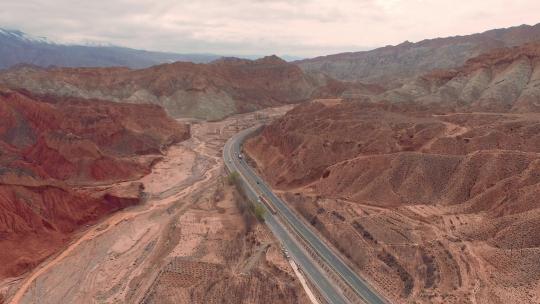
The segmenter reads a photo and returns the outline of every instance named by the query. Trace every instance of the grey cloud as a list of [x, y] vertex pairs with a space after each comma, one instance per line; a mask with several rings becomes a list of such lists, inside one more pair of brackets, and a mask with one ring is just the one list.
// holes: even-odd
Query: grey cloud
[[84, 1], [62, 0], [3, 0], [0, 12], [0, 27], [16, 28], [38, 36], [46, 36], [61, 42], [78, 43], [88, 41], [109, 43], [143, 49], [182, 52], [196, 52], [246, 55], [275, 53], [302, 56], [313, 56], [337, 52], [362, 50], [369, 46], [377, 46], [409, 40], [417, 40], [438, 36], [462, 34], [521, 23], [535, 23], [539, 21], [535, 14], [540, 8], [538, 1], [526, 0], [516, 0], [519, 5], [512, 7], [512, 16], [507, 15], [508, 5], [505, 0], [490, 0], [462, 1], [468, 5], [444, 2], [433, 0], [199, 0], [195, 1], [179, 0], [104, 0]]

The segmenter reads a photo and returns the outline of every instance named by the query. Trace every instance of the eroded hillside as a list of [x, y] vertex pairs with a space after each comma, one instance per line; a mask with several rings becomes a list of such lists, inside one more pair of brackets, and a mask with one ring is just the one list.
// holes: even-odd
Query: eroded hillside
[[0, 88], [0, 236], [0, 260], [2, 264], [0, 279], [15, 276], [33, 267], [64, 244], [76, 229], [114, 211], [140, 202], [143, 189], [139, 184], [126, 183], [117, 187], [111, 187], [112, 184], [135, 179], [148, 174], [152, 165], [158, 160], [162, 149], [171, 144], [189, 138], [189, 127], [167, 117], [163, 109], [153, 105], [131, 105], [94, 101], [68, 100], [52, 103], [12, 90]]
[[517, 46], [526, 43], [540, 40], [540, 24], [532, 26], [524, 25], [503, 29], [497, 29], [471, 35], [429, 39], [413, 43], [407, 41], [395, 46], [387, 46], [369, 51], [354, 52], [330, 55], [295, 62], [306, 72], [322, 72], [336, 79], [347, 81], [360, 81], [368, 83], [380, 83], [389, 86], [401, 83], [407, 79], [419, 76], [434, 69], [445, 69], [458, 67], [465, 63], [468, 59], [498, 48]]
[[396, 302], [451, 303], [531, 303], [539, 300], [538, 260], [540, 256], [540, 242], [538, 231], [540, 220], [540, 206], [535, 198], [540, 192], [540, 116], [536, 113], [517, 114], [499, 113], [461, 113], [415, 105], [388, 105], [354, 102], [325, 101], [308, 103], [297, 107], [265, 128], [262, 133], [246, 143], [246, 149], [264, 175], [312, 225], [346, 255], [357, 270], [366, 275]]
[[338, 96], [349, 87], [369, 94], [382, 92], [377, 86], [365, 86], [361, 84], [351, 84], [339, 82], [322, 75], [306, 75], [301, 69], [274, 56], [270, 56], [255, 61], [231, 58], [222, 59], [209, 64], [197, 64], [182, 62], [155, 66], [147, 69], [133, 70], [125, 68], [58, 68], [44, 69], [33, 67], [19, 67], [0, 74], [0, 81], [12, 87], [26, 90], [41, 96], [51, 96], [55, 99], [62, 97], [71, 97], [106, 100], [131, 103], [147, 103], [161, 105], [172, 117], [192, 117], [206, 119], [219, 119], [233, 114], [247, 112], [268, 107], [300, 102], [308, 100], [315, 96]]
[[498, 49], [468, 60], [465, 65], [457, 69], [433, 71], [397, 89], [388, 91], [375, 98], [379, 100], [386, 100], [392, 102], [399, 102], [414, 101], [426, 104], [438, 103], [457, 108], [469, 108], [487, 111], [538, 112], [540, 108], [540, 43], [530, 43], [518, 47]]
[[[258, 221], [244, 198], [228, 183], [221, 159], [221, 149], [228, 138], [240, 130], [285, 112], [289, 107], [281, 109], [268, 109], [255, 114], [242, 114], [217, 122], [191, 122], [190, 139], [172, 145], [161, 155], [162, 159], [153, 166], [150, 173], [139, 179], [114, 185], [116, 189], [133, 184], [137, 192], [140, 184], [144, 185], [144, 202], [114, 213], [77, 231], [68, 244], [64, 244], [61, 251], [47, 259], [33, 270], [17, 278], [0, 280], [0, 297], [11, 303], [87, 303], [94, 302], [119, 303], [310, 303], [309, 299], [279, 244], [264, 224]], [[107, 185], [100, 189], [110, 191], [111, 187]], [[42, 244], [36, 244], [36, 249], [43, 249]], [[144, 156], [151, 160], [155, 156]], [[42, 233], [40, 237], [50, 237]]]

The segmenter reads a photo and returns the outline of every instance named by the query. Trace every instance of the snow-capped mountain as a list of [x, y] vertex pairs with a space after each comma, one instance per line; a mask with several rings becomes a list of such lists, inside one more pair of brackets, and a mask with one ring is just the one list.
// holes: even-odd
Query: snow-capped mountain
[[125, 66], [133, 68], [143, 68], [158, 64], [179, 61], [187, 61], [199, 63], [204, 63], [212, 61], [219, 58], [220, 56], [208, 54], [182, 54], [146, 51], [108, 45], [70, 45], [58, 44], [51, 41], [44, 37], [36, 37], [18, 30], [0, 29], [0, 69], [4, 69], [19, 64], [30, 64], [44, 67], [53, 66], [78, 67], [92, 67]]
[[54, 43], [48, 41], [46, 37], [39, 37], [30, 35], [25, 33], [18, 30], [12, 30], [4, 29], [0, 28], [0, 37], [2, 37], [8, 39], [15, 39], [26, 42], [31, 43], [45, 43], [52, 44]]

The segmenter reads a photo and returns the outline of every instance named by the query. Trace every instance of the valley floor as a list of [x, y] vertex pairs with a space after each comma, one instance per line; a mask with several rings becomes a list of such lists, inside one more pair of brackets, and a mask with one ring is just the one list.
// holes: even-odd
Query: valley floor
[[[269, 302], [292, 303], [309, 303], [307, 297], [271, 234], [264, 225], [247, 221], [238, 208], [239, 196], [225, 181], [221, 153], [221, 149], [226, 139], [242, 128], [252, 125], [264, 114], [250, 114], [232, 117], [221, 122], [209, 123], [193, 122], [192, 127], [192, 139], [171, 147], [162, 161], [156, 165], [151, 173], [140, 180], [145, 185], [146, 203], [125, 209], [80, 232], [67, 247], [23, 277], [6, 281], [1, 287], [10, 303], [242, 303]], [[267, 114], [282, 114], [285, 109], [266, 109]]]

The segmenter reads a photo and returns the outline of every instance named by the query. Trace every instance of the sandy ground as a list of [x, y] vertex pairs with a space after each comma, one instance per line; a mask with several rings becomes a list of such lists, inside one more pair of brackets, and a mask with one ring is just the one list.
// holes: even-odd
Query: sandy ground
[[[194, 122], [192, 126], [192, 139], [171, 147], [162, 161], [155, 166], [152, 173], [142, 178], [148, 198], [145, 203], [123, 210], [80, 232], [71, 244], [21, 279], [5, 282], [3, 286], [9, 303], [132, 303], [148, 299], [148, 293], [152, 293], [159, 282], [160, 275], [172, 261], [189, 258], [192, 262], [222, 265], [215, 269], [229, 269], [233, 275], [244, 275], [255, 269], [260, 277], [276, 271], [283, 277], [283, 282], [277, 282], [275, 287], [286, 295], [292, 295], [293, 302], [304, 302], [308, 301], [290, 268], [284, 267], [287, 263], [277, 250], [275, 242], [264, 226], [258, 224], [249, 235], [245, 233], [241, 216], [234, 202], [234, 191], [223, 182], [223, 169], [221, 149], [226, 139], [238, 131], [270, 116], [283, 114], [289, 107], [278, 109], [269, 109], [261, 114], [246, 114], [232, 117], [221, 122], [207, 123]], [[229, 244], [239, 239], [242, 243], [243, 259], [231, 259], [226, 251]], [[248, 245], [246, 238], [251, 238], [254, 245]]]

